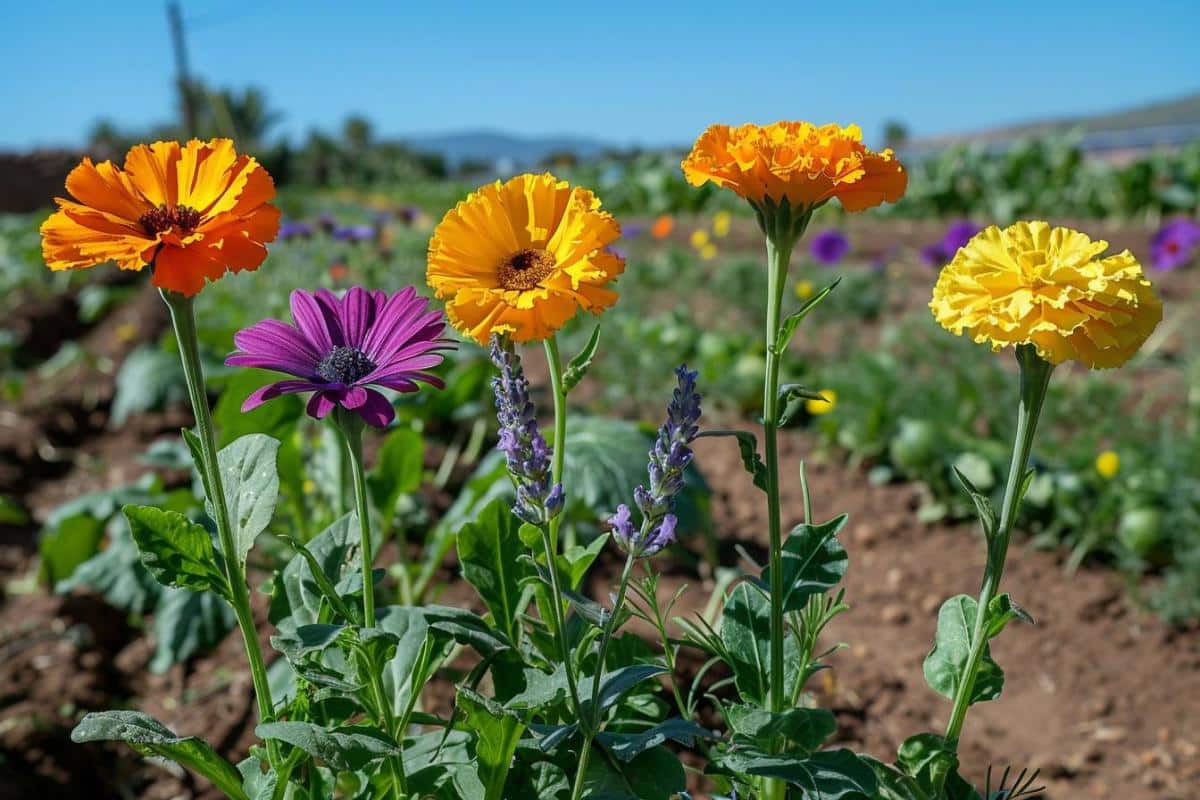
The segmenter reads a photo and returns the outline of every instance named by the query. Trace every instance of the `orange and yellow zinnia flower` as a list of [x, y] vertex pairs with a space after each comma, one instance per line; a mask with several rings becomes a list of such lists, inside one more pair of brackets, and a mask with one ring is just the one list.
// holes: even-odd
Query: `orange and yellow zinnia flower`
[[817, 126], [810, 123], [781, 121], [765, 126], [750, 124], [734, 127], [723, 125], [711, 125], [697, 140], [682, 166], [686, 179], [696, 187], [709, 181], [732, 190], [759, 208], [769, 201], [777, 205], [787, 201], [792, 208], [810, 210], [836, 197], [847, 211], [859, 211], [887, 202], [895, 202], [905, 193], [908, 176], [891, 151], [873, 152], [863, 145], [860, 127], [853, 125], [842, 127], [832, 124]]
[[43, 256], [51, 270], [79, 269], [113, 261], [122, 269], [137, 270], [153, 265], [153, 285], [189, 296], [198, 293], [206, 281], [219, 279], [225, 272], [258, 268], [267, 255], [265, 244], [276, 238], [280, 211], [269, 203], [276, 193], [272, 179], [253, 157], [237, 154], [231, 139], [215, 139], [205, 142], [194, 140], [184, 143], [162, 141], [133, 147], [126, 156], [123, 169], [108, 161], [96, 164], [86, 157], [67, 177], [66, 188], [75, 200], [56, 198], [59, 208], [41, 227]]
[[624, 260], [609, 247], [620, 235], [619, 225], [609, 213], [600, 210], [600, 200], [586, 188], [572, 187], [548, 173], [539, 175], [527, 174], [480, 187], [448, 212], [435, 230], [428, 249], [427, 281], [438, 297], [445, 300], [448, 319], [458, 330], [483, 345], [494, 334], [506, 334], [518, 342], [546, 339], [583, 308], [597, 314], [615, 303], [618, 294], [606, 286], [624, 271]]
[[1162, 305], [1136, 259], [1128, 250], [1107, 257], [1108, 242], [1092, 240], [1083, 233], [1040, 221], [1020, 222], [1003, 229], [992, 225], [971, 239], [942, 271], [934, 289], [930, 306], [938, 323], [957, 335], [968, 332], [976, 342], [991, 344], [993, 348], [1031, 344], [1042, 358], [1054, 365], [1073, 359], [1093, 368], [1118, 367], [1134, 355], [1162, 319]]

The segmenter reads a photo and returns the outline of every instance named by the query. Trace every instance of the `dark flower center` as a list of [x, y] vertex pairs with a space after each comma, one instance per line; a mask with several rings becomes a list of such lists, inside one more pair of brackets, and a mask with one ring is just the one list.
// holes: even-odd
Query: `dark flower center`
[[327, 382], [351, 385], [367, 375], [376, 368], [376, 364], [363, 352], [357, 348], [346, 346], [337, 346], [319, 363], [316, 370], [318, 375]]
[[139, 223], [148, 234], [153, 235], [167, 231], [174, 227], [178, 228], [181, 233], [185, 235], [192, 233], [199, 225], [201, 220], [200, 212], [188, 206], [178, 206], [171, 208], [160, 204], [158, 207], [142, 215], [139, 219]]
[[498, 280], [503, 289], [522, 291], [537, 288], [542, 280], [552, 273], [557, 264], [556, 260], [551, 253], [540, 249], [525, 249], [518, 252], [501, 264], [498, 273]]

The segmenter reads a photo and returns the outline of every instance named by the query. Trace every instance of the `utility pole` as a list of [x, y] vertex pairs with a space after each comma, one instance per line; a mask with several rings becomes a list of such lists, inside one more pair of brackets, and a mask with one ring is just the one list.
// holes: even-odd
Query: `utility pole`
[[183, 129], [181, 139], [197, 135], [197, 112], [195, 104], [195, 93], [190, 80], [182, 16], [177, 0], [169, 0], [167, 4], [168, 23], [175, 57], [176, 79], [179, 95]]

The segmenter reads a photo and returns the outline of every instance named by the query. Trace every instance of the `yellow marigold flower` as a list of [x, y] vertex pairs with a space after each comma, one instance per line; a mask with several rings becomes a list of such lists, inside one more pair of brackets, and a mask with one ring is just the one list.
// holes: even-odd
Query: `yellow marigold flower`
[[808, 300], [814, 293], [815, 289], [812, 281], [806, 280], [801, 280], [796, 283], [794, 291], [797, 298], [801, 300]]
[[837, 392], [831, 389], [823, 389], [819, 392], [826, 400], [808, 399], [805, 402], [806, 411], [811, 415], [817, 416], [829, 413], [836, 407], [837, 399]]
[[190, 296], [199, 292], [207, 280], [216, 280], [228, 271], [255, 270], [268, 255], [264, 244], [273, 240], [278, 232], [280, 211], [268, 203], [276, 194], [272, 179], [253, 157], [237, 154], [230, 139], [213, 139], [207, 142], [193, 140], [183, 144], [169, 140], [137, 145], [128, 152], [122, 169], [109, 161], [95, 164], [87, 157], [67, 175], [66, 188], [75, 199], [56, 198], [59, 208], [41, 227], [43, 258], [51, 270], [88, 268], [111, 260], [125, 270], [137, 270], [154, 263], [153, 285]]
[[1118, 454], [1111, 450], [1107, 450], [1100, 453], [1095, 460], [1095, 470], [1104, 478], [1109, 479], [1115, 476], [1118, 472], [1120, 468], [1120, 458]]
[[769, 200], [777, 204], [787, 200], [793, 208], [812, 209], [836, 197], [847, 211], [859, 211], [887, 202], [894, 202], [904, 195], [908, 176], [891, 151], [874, 152], [863, 146], [861, 129], [855, 125], [844, 127], [832, 124], [819, 126], [806, 122], [780, 122], [764, 126], [749, 124], [740, 126], [712, 125], [700, 136], [681, 166], [690, 185], [699, 186], [709, 181], [729, 189], [759, 207]]
[[702, 260], [707, 261], [714, 260], [718, 252], [715, 245], [711, 243], [707, 243], [699, 248], [699, 253]]
[[709, 244], [710, 240], [708, 232], [703, 229], [697, 229], [691, 233], [689, 240], [693, 248], [698, 250]]
[[651, 235], [657, 239], [663, 239], [669, 236], [674, 226], [674, 221], [672, 217], [668, 215], [662, 215], [657, 218], [652, 225], [650, 231]]
[[712, 227], [714, 236], [718, 238], [723, 238], [729, 234], [731, 228], [732, 218], [732, 214], [727, 211], [719, 211], [714, 214]]
[[612, 305], [619, 295], [605, 286], [624, 271], [624, 260], [609, 247], [620, 235], [619, 225], [611, 215], [600, 210], [600, 202], [590, 190], [571, 186], [549, 174], [527, 174], [480, 187], [447, 213], [435, 230], [428, 248], [427, 282], [446, 303], [447, 318], [456, 328], [479, 343], [486, 344], [492, 334], [509, 334], [514, 341], [545, 340], [582, 308], [597, 314]]
[[957, 335], [968, 332], [977, 343], [989, 342], [993, 348], [1031, 344], [1042, 358], [1054, 365], [1073, 359], [1093, 368], [1118, 367], [1134, 355], [1162, 318], [1162, 306], [1139, 264], [1129, 251], [1103, 257], [1109, 243], [1091, 240], [1087, 235], [1067, 228], [1052, 228], [1046, 221], [1018, 222], [1005, 229], [991, 226], [971, 239], [943, 270], [935, 286], [930, 306], [938, 323]]

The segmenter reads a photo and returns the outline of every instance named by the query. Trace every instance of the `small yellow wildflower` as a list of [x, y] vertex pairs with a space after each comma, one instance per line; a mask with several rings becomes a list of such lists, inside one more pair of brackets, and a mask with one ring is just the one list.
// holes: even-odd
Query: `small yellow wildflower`
[[1095, 461], [1095, 469], [1100, 476], [1106, 479], [1111, 479], [1117, 474], [1120, 468], [1120, 458], [1118, 454], [1111, 450], [1105, 450], [1098, 455]]
[[314, 481], [310, 479], [305, 479], [302, 485], [303, 490], [305, 494], [311, 494], [315, 493], [317, 487]]
[[718, 238], [723, 238], [728, 235], [731, 227], [732, 217], [732, 213], [724, 211], [719, 211], [714, 214], [712, 227], [714, 236]]
[[813, 283], [808, 280], [801, 280], [796, 283], [794, 291], [797, 298], [801, 300], [806, 300], [812, 297], [815, 291]]
[[811, 415], [817, 416], [829, 413], [834, 410], [837, 400], [837, 394], [833, 389], [820, 389], [820, 393], [826, 400], [807, 399], [805, 405], [806, 411]]
[[699, 248], [699, 253], [702, 260], [707, 261], [713, 260], [717, 254], [717, 250], [716, 246], [710, 243], [708, 243]]
[[692, 232], [690, 236], [690, 243], [695, 249], [700, 250], [711, 242], [707, 231], [703, 229], [699, 229]]
[[128, 343], [134, 341], [138, 335], [139, 329], [136, 323], [132, 322], [126, 322], [119, 325], [115, 330], [115, 335], [119, 342], [124, 343]]

